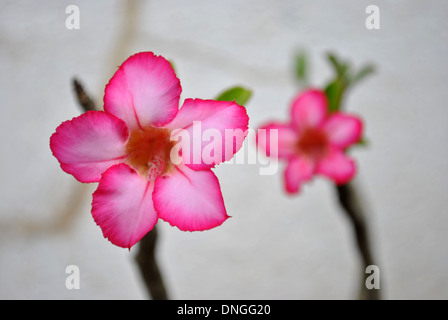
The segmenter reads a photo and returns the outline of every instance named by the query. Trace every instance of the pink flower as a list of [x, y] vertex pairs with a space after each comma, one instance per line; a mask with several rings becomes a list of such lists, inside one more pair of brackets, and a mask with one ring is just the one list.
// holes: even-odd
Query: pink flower
[[[228, 217], [217, 177], [211, 170], [215, 165], [232, 157], [241, 146], [242, 142], [233, 142], [231, 153], [220, 153], [219, 159], [215, 154], [212, 162], [189, 163], [180, 152], [172, 153], [177, 131], [192, 132], [194, 120], [200, 122], [202, 131], [209, 129], [217, 130], [223, 134], [224, 130], [237, 129], [247, 132], [248, 118], [245, 108], [231, 102], [194, 99], [186, 99], [179, 110], [181, 84], [169, 62], [162, 57], [149, 52], [142, 52], [129, 57], [119, 68], [105, 88], [104, 111], [90, 111], [60, 125], [50, 139], [50, 148], [60, 164], [62, 169], [84, 183], [99, 182], [97, 189], [93, 194], [92, 205], [92, 214], [95, 221], [101, 228], [104, 236], [117, 246], [130, 248], [152, 229], [160, 218], [184, 231], [202, 231], [221, 225]], [[200, 151], [205, 147], [204, 143], [199, 142]], [[192, 141], [180, 141], [184, 146]], [[222, 140], [218, 146], [224, 145]]]
[[[327, 177], [338, 185], [345, 184], [353, 178], [356, 172], [355, 162], [343, 152], [349, 147], [360, 140], [363, 127], [362, 121], [356, 116], [340, 112], [329, 113], [327, 97], [324, 92], [314, 89], [310, 89], [296, 96], [292, 104], [291, 113], [291, 122], [283, 124], [275, 122], [265, 125], [260, 129], [265, 129], [266, 136], [257, 135], [257, 145], [269, 156], [278, 156], [279, 159], [287, 162], [284, 178], [286, 191], [291, 194], [299, 192], [301, 184], [310, 180], [315, 175], [319, 174]], [[278, 130], [278, 141], [270, 141], [271, 133], [269, 132], [274, 129]]]

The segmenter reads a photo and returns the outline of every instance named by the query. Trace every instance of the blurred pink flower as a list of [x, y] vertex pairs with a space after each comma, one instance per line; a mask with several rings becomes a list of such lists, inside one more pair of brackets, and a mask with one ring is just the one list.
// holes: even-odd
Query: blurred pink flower
[[[258, 134], [257, 139], [258, 147], [265, 152], [267, 156], [272, 156], [287, 162], [286, 168], [284, 172], [284, 179], [286, 191], [291, 194], [299, 192], [301, 184], [310, 180], [317, 174], [324, 175], [338, 185], [345, 184], [353, 178], [356, 172], [355, 162], [344, 153], [346, 148], [359, 141], [362, 135], [363, 125], [360, 117], [341, 112], [329, 113], [327, 97], [324, 92], [316, 89], [309, 89], [299, 94], [292, 102], [290, 123], [283, 123], [271, 122], [261, 127], [266, 134], [261, 138]], [[278, 130], [278, 141], [270, 141], [271, 135], [269, 131], [274, 129]]]
[[[119, 68], [105, 88], [104, 111], [90, 111], [60, 125], [50, 139], [50, 146], [62, 169], [83, 183], [100, 182], [92, 200], [92, 214], [95, 221], [101, 228], [104, 236], [117, 246], [130, 248], [152, 229], [160, 218], [185, 231], [202, 231], [221, 225], [228, 217], [217, 177], [210, 169], [220, 162], [227, 160], [240, 148], [242, 143], [233, 142], [232, 154], [222, 152], [214, 155], [213, 161], [194, 163], [172, 159], [173, 137], [176, 130], [187, 132], [193, 131], [193, 122], [201, 122], [200, 130], [212, 129], [221, 132], [221, 137], [225, 137], [224, 130], [235, 129], [247, 130], [248, 118], [245, 108], [233, 102], [193, 99], [186, 99], [179, 110], [181, 84], [169, 62], [162, 57], [149, 52], [142, 52], [129, 57]], [[220, 147], [226, 144], [221, 141], [212, 141]], [[201, 151], [205, 146], [199, 142], [199, 147]], [[177, 157], [182, 159], [182, 154], [178, 152]]]

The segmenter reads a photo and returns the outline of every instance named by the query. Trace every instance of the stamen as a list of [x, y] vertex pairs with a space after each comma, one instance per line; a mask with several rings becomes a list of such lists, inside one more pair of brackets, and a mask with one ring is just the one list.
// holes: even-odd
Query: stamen
[[299, 139], [297, 146], [300, 153], [310, 158], [315, 159], [320, 159], [326, 155], [328, 151], [328, 140], [326, 135], [321, 131], [317, 129], [307, 128], [303, 133]]
[[170, 158], [170, 154], [171, 150], [174, 145], [174, 142], [170, 141], [170, 130], [163, 128], [148, 127], [141, 129], [136, 129], [131, 131], [129, 139], [127, 143], [126, 148], [128, 155], [126, 162], [141, 174], [149, 178], [155, 178], [160, 175], [167, 172], [173, 167]]

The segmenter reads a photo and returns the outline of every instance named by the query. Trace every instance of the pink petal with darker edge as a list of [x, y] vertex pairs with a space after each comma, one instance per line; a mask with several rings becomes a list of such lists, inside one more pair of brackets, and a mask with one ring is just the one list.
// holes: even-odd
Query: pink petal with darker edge
[[[224, 161], [230, 160], [233, 156], [241, 147], [247, 134], [248, 124], [249, 119], [245, 108], [233, 102], [195, 99], [186, 99], [174, 120], [165, 127], [172, 129], [175, 135], [182, 135], [180, 148], [182, 149], [182, 156], [184, 163], [189, 167], [195, 170], [206, 170]], [[204, 137], [206, 133], [210, 137]], [[185, 136], [190, 139], [184, 139]]]
[[288, 193], [293, 194], [299, 192], [301, 184], [305, 182], [310, 180], [313, 176], [314, 172], [315, 164], [309, 160], [303, 157], [295, 156], [290, 158], [284, 173], [285, 188]]
[[337, 185], [341, 185], [346, 183], [350, 181], [354, 176], [356, 172], [356, 167], [354, 161], [344, 154], [341, 150], [334, 149], [329, 152], [328, 156], [318, 162], [316, 169], [316, 172], [325, 176], [329, 178], [334, 181]]
[[122, 64], [106, 86], [104, 100], [104, 110], [116, 116], [126, 122], [129, 129], [140, 128], [150, 126], [161, 126], [171, 121], [177, 114], [179, 107], [179, 102], [181, 91], [180, 82], [169, 62], [161, 56], [157, 56], [150, 52], [141, 52], [130, 57]]
[[294, 128], [301, 130], [305, 127], [317, 127], [321, 125], [324, 121], [326, 117], [328, 110], [328, 101], [326, 96], [324, 92], [319, 90], [313, 89], [309, 89], [304, 92], [300, 93], [295, 99], [292, 104], [291, 115], [292, 124]]
[[344, 149], [357, 142], [361, 139], [363, 128], [362, 121], [358, 117], [346, 114], [340, 113], [334, 113], [329, 117], [324, 125], [323, 129], [326, 133], [329, 141], [333, 146]]
[[214, 173], [210, 170], [195, 171], [186, 166], [179, 166], [172, 173], [167, 175], [158, 177], [156, 181], [153, 196], [154, 205], [158, 213], [160, 218], [183, 231], [201, 231], [210, 229], [219, 226], [228, 218], [220, 188], [219, 182]]
[[101, 174], [111, 166], [123, 162], [126, 156], [125, 145], [129, 135], [127, 127], [123, 121], [110, 114], [100, 111], [89, 111], [81, 115], [63, 123], [57, 128], [55, 133], [50, 137], [50, 147], [54, 155], [60, 163], [63, 170], [68, 173], [73, 175], [76, 179], [82, 182], [97, 182], [101, 179]]
[[93, 194], [92, 207], [92, 215], [95, 221], [100, 227], [103, 233], [104, 237], [117, 246], [129, 249], [151, 230], [157, 222], [158, 216], [154, 208], [152, 198], [152, 194], [154, 187], [154, 181], [150, 181], [125, 164], [118, 164], [107, 170], [103, 175], [97, 189]]

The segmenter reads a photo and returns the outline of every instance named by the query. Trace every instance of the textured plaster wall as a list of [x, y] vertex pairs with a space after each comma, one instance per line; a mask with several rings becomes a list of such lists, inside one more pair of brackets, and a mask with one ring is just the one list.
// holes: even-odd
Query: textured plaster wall
[[[365, 120], [369, 148], [353, 150], [359, 166], [356, 182], [363, 194], [373, 232], [384, 297], [390, 299], [417, 299], [448, 298], [447, 167], [447, 76], [448, 22], [446, 18], [448, 3], [444, 1], [361, 1], [357, 0], [293, 1], [159, 1], [1, 1], [0, 6], [0, 165], [0, 299], [142, 299], [147, 297], [134, 261], [135, 250], [128, 251], [115, 247], [105, 240], [90, 216], [90, 201], [95, 185], [82, 185], [61, 171], [48, 146], [50, 136], [60, 123], [80, 114], [70, 86], [72, 76], [78, 76], [92, 95], [100, 102], [105, 84], [119, 64], [132, 53], [149, 50], [173, 60], [183, 88], [182, 97], [212, 98], [223, 89], [239, 83], [249, 87], [255, 92], [247, 107], [252, 129], [271, 118], [286, 120], [291, 100], [298, 90], [292, 72], [293, 54], [297, 48], [306, 48], [311, 56], [313, 85], [323, 85], [331, 74], [324, 54], [330, 50], [360, 66], [364, 62], [375, 62], [379, 71], [350, 92], [345, 109], [360, 114]], [[351, 299], [356, 297], [360, 271], [349, 224], [338, 207], [331, 184], [320, 178], [305, 186], [299, 197], [288, 197], [283, 193], [281, 175], [261, 176], [257, 165], [219, 165], [214, 172], [219, 178], [230, 219], [221, 227], [203, 233], [184, 233], [161, 221], [158, 254], [171, 298], [179, 299]], [[81, 273], [81, 290], [67, 290], [65, 268], [71, 264], [79, 266]], [[381, 30], [367, 30], [365, 9], [370, 3], [380, 7]], [[80, 30], [67, 30], [65, 8], [71, 4], [79, 6], [81, 22]]]

